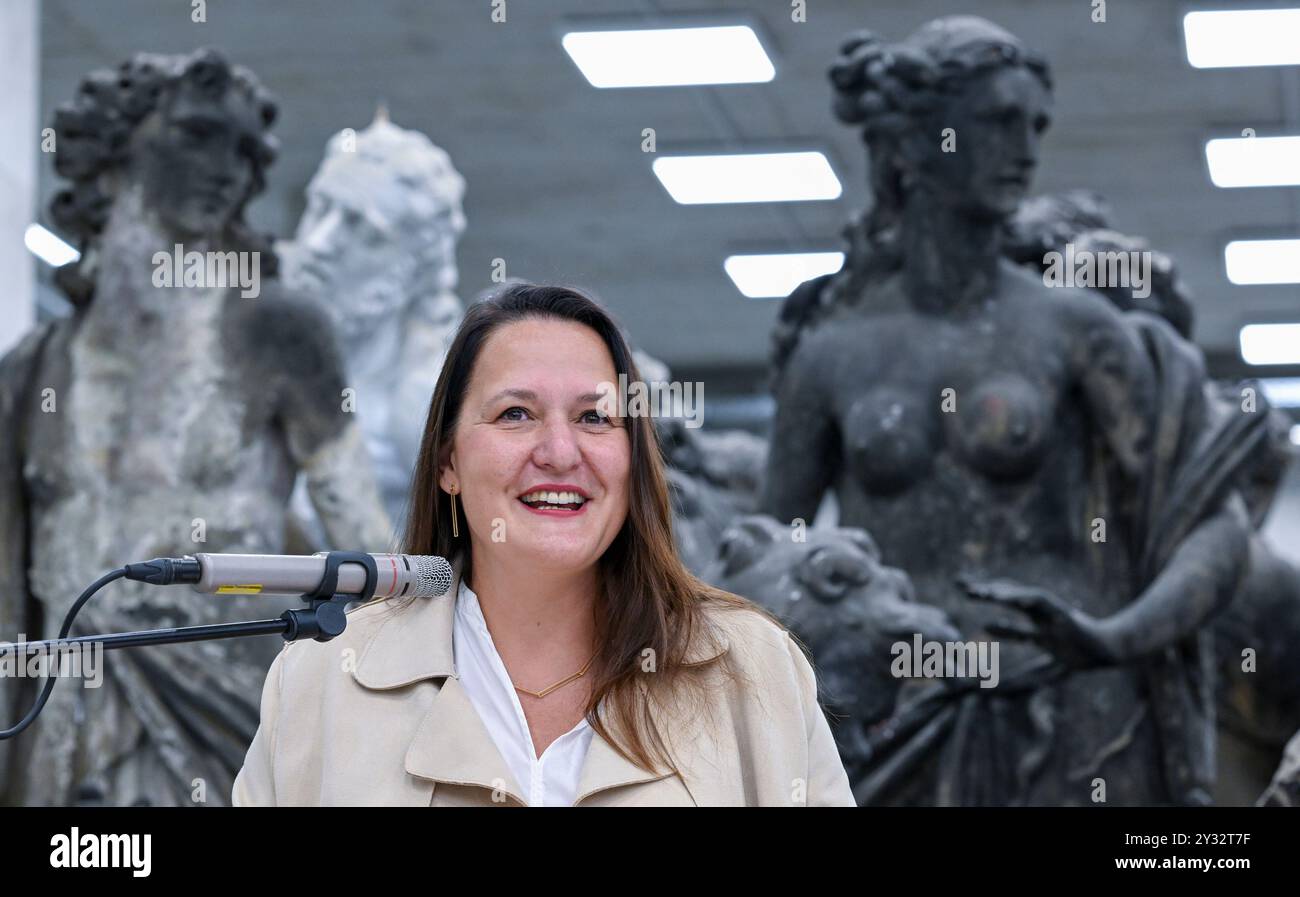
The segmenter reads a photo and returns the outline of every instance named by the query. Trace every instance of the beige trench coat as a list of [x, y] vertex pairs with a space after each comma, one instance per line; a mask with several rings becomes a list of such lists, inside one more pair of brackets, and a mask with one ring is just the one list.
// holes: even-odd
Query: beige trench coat
[[[386, 600], [359, 606], [348, 612], [346, 632], [327, 644], [308, 641], [286, 644], [270, 668], [262, 693], [260, 725], [232, 789], [235, 806], [278, 805], [520, 806], [527, 801], [457, 678], [452, 645], [454, 603], [459, 581], [458, 568], [448, 594], [399, 609]], [[650, 773], [625, 760], [598, 733], [593, 736], [580, 778], [576, 806], [750, 806], [854, 805], [849, 783], [818, 700], [813, 669], [789, 634], [753, 610], [709, 610], [725, 640], [688, 649], [687, 662], [698, 663], [730, 650], [743, 676], [729, 677], [715, 665], [707, 673], [711, 706], [684, 719], [666, 704], [651, 704], [679, 772]]]

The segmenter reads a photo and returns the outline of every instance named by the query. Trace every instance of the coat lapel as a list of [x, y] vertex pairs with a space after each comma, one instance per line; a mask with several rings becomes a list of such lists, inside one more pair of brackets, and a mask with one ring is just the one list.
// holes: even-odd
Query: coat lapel
[[438, 783], [478, 786], [514, 798], [519, 804], [528, 805], [519, 786], [461, 685], [456, 677], [447, 677], [412, 741], [405, 757], [405, 770], [412, 775]]
[[[667, 743], [668, 750], [680, 772], [682, 780], [696, 802], [700, 802], [701, 792], [694, 780], [692, 770], [716, 760], [715, 752], [708, 749], [709, 733], [700, 731], [701, 718], [684, 718], [673, 701], [657, 696], [642, 685], [642, 695], [647, 701], [651, 716], [656, 722]], [[577, 802], [599, 792], [622, 786], [655, 782], [672, 775], [673, 771], [649, 773], [621, 755], [597, 733], [592, 740], [580, 779]], [[724, 633], [716, 629], [706, 633], [694, 633], [682, 662], [692, 667], [713, 660], [730, 649], [729, 641]]]
[[370, 690], [399, 689], [427, 679], [443, 679], [439, 689], [410, 742], [404, 758], [405, 769], [411, 775], [437, 783], [478, 786], [510, 797], [525, 805], [521, 790], [458, 679], [454, 658], [454, 610], [463, 566], [459, 557], [454, 560], [452, 582], [446, 595], [420, 600], [385, 619], [362, 651], [352, 675], [357, 683]]
[[596, 733], [592, 738], [580, 776], [575, 803], [580, 804], [586, 798], [603, 791], [628, 785], [653, 782], [668, 777], [672, 772], [650, 773], [632, 763], [616, 751], [606, 740]]
[[[353, 672], [354, 679], [364, 687], [377, 690], [393, 689], [410, 685], [425, 679], [455, 676], [453, 629], [455, 598], [459, 583], [459, 571], [454, 569], [452, 587], [444, 596], [414, 599], [415, 603], [391, 614], [382, 622], [361, 652]], [[377, 613], [388, 614], [389, 610], [381, 609]]]

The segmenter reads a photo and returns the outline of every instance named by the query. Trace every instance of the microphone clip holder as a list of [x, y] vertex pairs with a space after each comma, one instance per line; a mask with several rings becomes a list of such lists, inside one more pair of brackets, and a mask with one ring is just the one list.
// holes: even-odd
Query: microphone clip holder
[[[309, 638], [321, 642], [329, 641], [341, 634], [346, 627], [346, 607], [353, 602], [367, 602], [373, 597], [378, 579], [377, 564], [369, 553], [346, 551], [330, 551], [318, 553], [324, 555], [326, 563], [324, 576], [318, 588], [302, 596], [309, 607], [286, 610], [279, 618], [287, 623], [282, 635], [286, 642]], [[345, 563], [358, 563], [366, 569], [366, 581], [361, 594], [336, 594], [339, 567]]]

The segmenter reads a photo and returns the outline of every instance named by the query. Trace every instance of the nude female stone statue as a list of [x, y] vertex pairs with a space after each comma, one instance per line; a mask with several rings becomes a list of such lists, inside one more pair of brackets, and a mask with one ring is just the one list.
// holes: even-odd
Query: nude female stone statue
[[[209, 50], [186, 56], [137, 55], [115, 71], [93, 72], [55, 118], [57, 171], [73, 183], [51, 202], [55, 224], [80, 242], [81, 261], [58, 272], [75, 312], [34, 332], [0, 363], [0, 428], [6, 432], [0, 486], [0, 627], [5, 637], [53, 638], [72, 600], [101, 574], [130, 561], [202, 552], [278, 553], [283, 545], [286, 507], [295, 476], [301, 471], [333, 541], [356, 550], [390, 551], [392, 535], [356, 424], [343, 406], [344, 373], [328, 321], [316, 306], [284, 291], [275, 279], [272, 247], [244, 223], [244, 206], [260, 190], [275, 147], [269, 132], [276, 107], [252, 74]], [[60, 682], [33, 728], [1, 746], [0, 791], [8, 804], [61, 804], [77, 801], [168, 804], [224, 803], [258, 720], [257, 695], [278, 638], [130, 649], [106, 654], [106, 682], [97, 690]], [[183, 590], [120, 582], [107, 587], [81, 612], [74, 635], [274, 617], [265, 601], [217, 601]], [[157, 257], [179, 247], [186, 253], [229, 252], [261, 276], [255, 290], [224, 287], [200, 272], [171, 287]], [[5, 688], [5, 726], [31, 705], [33, 689]]]
[[892, 46], [865, 32], [848, 38], [831, 71], [839, 118], [861, 128], [870, 152], [874, 206], [851, 227], [849, 256], [841, 273], [804, 284], [786, 303], [777, 335], [777, 410], [762, 509], [784, 522], [812, 518], [827, 489], [839, 499], [839, 525], [866, 528], [879, 544], [883, 561], [909, 573], [919, 601], [938, 607], [966, 640], [1000, 640], [1001, 676], [994, 690], [910, 682], [873, 750], [875, 768], [855, 789], [860, 802], [966, 804], [1206, 803], [1212, 790], [1213, 661], [1200, 634], [1207, 620], [1230, 600], [1246, 564], [1248, 521], [1230, 478], [1190, 476], [1233, 450], [1237, 430], [1207, 432], [1200, 354], [1158, 317], [1131, 321], [1097, 292], [1053, 287], [1003, 256], [1005, 225], [1025, 195], [1051, 115], [1051, 82], [1046, 64], [1006, 31], [975, 17], [952, 17], [932, 22]]

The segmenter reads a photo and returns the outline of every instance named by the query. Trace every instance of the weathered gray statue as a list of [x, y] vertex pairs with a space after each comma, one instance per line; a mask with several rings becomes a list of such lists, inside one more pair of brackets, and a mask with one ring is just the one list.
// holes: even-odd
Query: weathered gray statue
[[293, 240], [280, 246], [285, 284], [323, 298], [334, 322], [365, 443], [375, 463], [386, 507], [394, 521], [402, 517], [421, 435], [422, 417], [463, 310], [455, 291], [457, 285], [456, 244], [466, 225], [461, 203], [466, 184], [446, 153], [421, 133], [393, 125], [382, 110], [371, 125], [359, 133], [344, 129], [329, 140], [323, 161], [307, 188], [307, 206]]
[[938, 609], [915, 601], [910, 579], [899, 570], [883, 565], [873, 539], [863, 530], [854, 528], [820, 528], [797, 532], [767, 515], [740, 515], [721, 534], [715, 559], [699, 573], [706, 581], [759, 602], [780, 618], [810, 650], [817, 665], [820, 697], [832, 715], [834, 736], [851, 782], [858, 781], [870, 765], [872, 749], [868, 738], [871, 725], [890, 715], [903, 681], [890, 673], [891, 645], [919, 633], [924, 639], [953, 640], [959, 637]]
[[[1228, 420], [1247, 408], [1268, 417], [1267, 438], [1258, 441], [1249, 456], [1238, 461], [1238, 488], [1249, 510], [1252, 526], [1248, 573], [1231, 604], [1214, 619], [1218, 729], [1216, 803], [1243, 804], [1254, 802], [1270, 784], [1268, 801], [1279, 802], [1289, 782], [1293, 793], [1300, 787], [1295, 760], [1300, 750], [1284, 751], [1300, 721], [1300, 603], [1300, 569], [1277, 551], [1261, 530], [1282, 480], [1296, 457], [1289, 438], [1290, 418], [1279, 410], [1269, 408], [1258, 383], [1206, 382], [1206, 402], [1211, 414]], [[1007, 255], [1038, 271], [1069, 246], [1073, 253], [1146, 253], [1151, 260], [1149, 277], [1142, 285], [1108, 284], [1097, 289], [1123, 310], [1143, 309], [1163, 317], [1184, 336], [1190, 336], [1194, 319], [1192, 303], [1174, 261], [1139, 238], [1113, 230], [1108, 206], [1099, 195], [1076, 191], [1067, 194], [1036, 197], [1023, 203], [1011, 224]]]
[[1282, 760], [1269, 785], [1258, 801], [1261, 806], [1273, 806], [1300, 807], [1300, 731], [1290, 739], [1285, 748]]
[[870, 150], [874, 205], [849, 228], [849, 254], [842, 272], [804, 284], [787, 301], [777, 335], [777, 410], [762, 509], [780, 521], [810, 520], [827, 489], [838, 497], [840, 525], [868, 529], [886, 561], [911, 575], [918, 601], [938, 607], [965, 640], [1000, 646], [1000, 676], [994, 689], [948, 680], [909, 680], [892, 715], [873, 732], [871, 770], [854, 786], [859, 802], [942, 804], [1204, 804], [1213, 790], [1214, 670], [1206, 623], [1229, 602], [1246, 570], [1250, 524], [1235, 485], [1241, 456], [1266, 436], [1264, 415], [1217, 416], [1207, 411], [1202, 355], [1161, 318], [1137, 310], [1126, 315], [1095, 291], [1052, 286], [1004, 256], [1005, 226], [1025, 195], [1051, 115], [1051, 81], [1046, 64], [1007, 32], [979, 18], [953, 17], [934, 21], [895, 45], [863, 32], [848, 39], [831, 71], [839, 118], [859, 128]]
[[[289, 493], [300, 470], [333, 541], [357, 550], [390, 551], [392, 535], [354, 416], [343, 410], [345, 379], [329, 321], [314, 304], [292, 297], [277, 283], [273, 248], [244, 223], [244, 207], [260, 191], [273, 154], [274, 103], [250, 72], [207, 50], [186, 56], [137, 55], [115, 71], [94, 71], [55, 116], [57, 173], [72, 181], [52, 201], [53, 221], [81, 244], [81, 261], [58, 272], [75, 309], [30, 335], [0, 363], [0, 429], [4, 434], [0, 488], [0, 633], [5, 639], [54, 637], [69, 605], [96, 577], [126, 562], [204, 551], [270, 553], [282, 551]], [[75, 681], [58, 683], [40, 719], [22, 736], [0, 744], [0, 791], [8, 804], [62, 804], [77, 801], [167, 804], [224, 803], [257, 723], [260, 686], [277, 637], [111, 651], [102, 688], [88, 690]], [[106, 587], [80, 614], [74, 635], [274, 617], [265, 603], [214, 600], [183, 589], [119, 582]], [[5, 726], [31, 705], [35, 682], [3, 689]]]
[[[1219, 762], [1226, 779], [1222, 784], [1226, 799], [1234, 803], [1246, 803], [1258, 796], [1261, 802], [1300, 806], [1300, 658], [1300, 567], [1278, 552], [1260, 529], [1276, 497], [1279, 481], [1293, 460], [1287, 416], [1277, 413], [1271, 417], [1270, 436], [1245, 463], [1242, 488], [1253, 522], [1248, 575], [1232, 604], [1215, 621], [1215, 644], [1218, 670]], [[1220, 408], [1233, 409], [1242, 403], [1241, 387], [1224, 385], [1220, 391]]]
[[[766, 457], [766, 443], [758, 437], [741, 430], [709, 430], [686, 427], [681, 420], [668, 418], [655, 421], [667, 465], [667, 476], [673, 501], [675, 541], [686, 566], [699, 575], [716, 560], [727, 528], [735, 519], [756, 509]], [[719, 581], [707, 580], [725, 588]]]

